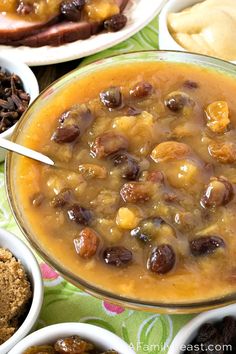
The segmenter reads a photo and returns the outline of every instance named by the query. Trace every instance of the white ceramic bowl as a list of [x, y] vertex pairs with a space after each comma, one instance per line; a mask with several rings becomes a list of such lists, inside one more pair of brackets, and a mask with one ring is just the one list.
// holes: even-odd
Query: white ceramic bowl
[[[205, 1], [203, 0], [169, 0], [162, 10], [159, 17], [159, 46], [160, 50], [169, 50], [186, 51], [186, 49], [185, 49], [176, 42], [170, 33], [168, 28], [167, 17], [168, 19], [168, 14], [173, 12], [174, 13], [179, 12], [198, 3]], [[230, 61], [235, 64], [236, 64], [236, 61]]]
[[78, 335], [96, 345], [103, 350], [114, 349], [120, 354], [135, 354], [132, 348], [124, 341], [116, 335], [102, 328], [93, 325], [81, 323], [62, 323], [49, 326], [41, 329], [29, 335], [16, 345], [8, 354], [22, 354], [27, 349], [32, 346], [38, 345], [49, 344], [55, 342], [60, 338], [64, 338], [73, 335]]
[[[10, 59], [2, 56], [0, 55], [0, 68], [5, 69], [10, 73], [13, 73], [17, 75], [21, 78], [24, 88], [24, 89], [30, 96], [30, 100], [29, 104], [31, 104], [38, 95], [39, 93], [39, 88], [37, 80], [35, 76], [29, 67], [25, 64], [14, 58]], [[0, 134], [0, 138], [10, 139], [14, 129], [17, 124], [16, 122], [16, 124], [4, 132]], [[0, 148], [0, 162], [4, 160], [6, 154], [6, 150]]]
[[178, 354], [182, 353], [186, 350], [186, 346], [191, 343], [196, 336], [201, 325], [207, 322], [212, 322], [212, 323], [221, 321], [224, 317], [228, 316], [232, 316], [236, 318], [236, 303], [228, 306], [204, 312], [194, 318], [189, 322], [178, 332], [176, 336], [172, 342], [168, 352], [168, 354]]
[[33, 297], [31, 306], [27, 316], [24, 321], [20, 327], [13, 336], [0, 346], [0, 354], [4, 354], [8, 353], [10, 349], [24, 337], [29, 333], [34, 326], [37, 320], [42, 306], [43, 298], [43, 283], [41, 274], [39, 266], [35, 257], [30, 249], [16, 236], [0, 228], [0, 247], [10, 250], [13, 255], [22, 263], [31, 283], [33, 292]]

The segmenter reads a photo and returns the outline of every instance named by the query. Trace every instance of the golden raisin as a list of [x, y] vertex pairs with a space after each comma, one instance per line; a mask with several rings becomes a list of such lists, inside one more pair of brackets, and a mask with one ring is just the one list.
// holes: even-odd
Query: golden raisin
[[79, 237], [74, 240], [74, 243], [77, 254], [83, 258], [89, 258], [93, 256], [96, 252], [99, 244], [99, 239], [96, 232], [90, 228], [87, 227], [80, 232]]
[[120, 192], [124, 202], [132, 203], [139, 202], [144, 202], [150, 199], [152, 196], [153, 191], [151, 182], [132, 182], [124, 184]]
[[63, 354], [67, 354], [65, 353], [72, 354], [82, 354], [90, 351], [94, 349], [94, 345], [82, 340], [79, 336], [75, 335], [70, 337], [62, 339], [56, 340], [58, 341], [54, 344], [54, 348], [58, 353]]
[[96, 178], [103, 179], [107, 177], [107, 171], [105, 167], [94, 164], [89, 164], [80, 164], [78, 168], [80, 173], [87, 178]]
[[172, 160], [185, 158], [190, 152], [191, 151], [189, 146], [183, 143], [181, 143], [174, 141], [167, 141], [159, 144], [154, 148], [151, 154], [151, 158], [157, 163]]
[[210, 129], [215, 133], [224, 133], [227, 129], [230, 122], [229, 117], [229, 110], [227, 102], [223, 101], [215, 101], [207, 106], [206, 110], [207, 120], [208, 120], [207, 125], [209, 129]]
[[219, 162], [223, 164], [230, 164], [236, 162], [236, 146], [234, 143], [230, 142], [219, 143], [217, 142], [212, 141], [209, 145], [208, 148], [208, 150], [211, 156], [217, 160]]

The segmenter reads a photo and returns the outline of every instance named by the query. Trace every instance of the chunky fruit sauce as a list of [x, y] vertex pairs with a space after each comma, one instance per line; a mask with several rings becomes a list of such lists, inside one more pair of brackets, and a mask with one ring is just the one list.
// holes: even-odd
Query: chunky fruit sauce
[[64, 0], [66, 1], [60, 0], [0, 0], [0, 13], [12, 16], [19, 20], [34, 21], [48, 21], [58, 16], [61, 18], [61, 21], [66, 20], [77, 22], [81, 20], [102, 21], [111, 17], [111, 16], [119, 14], [120, 10], [116, 0]]
[[46, 154], [62, 165], [63, 169], [48, 167], [18, 156], [14, 163], [15, 183], [23, 215], [37, 242], [46, 253], [68, 270], [91, 284], [116, 294], [141, 300], [171, 303], [200, 301], [214, 298], [228, 294], [236, 290], [236, 239], [235, 235], [236, 131], [236, 82], [226, 74], [188, 64], [162, 63], [145, 63], [125, 64], [97, 72], [72, 83], [52, 99], [47, 101], [39, 112], [35, 111], [35, 120], [26, 127], [19, 141]]

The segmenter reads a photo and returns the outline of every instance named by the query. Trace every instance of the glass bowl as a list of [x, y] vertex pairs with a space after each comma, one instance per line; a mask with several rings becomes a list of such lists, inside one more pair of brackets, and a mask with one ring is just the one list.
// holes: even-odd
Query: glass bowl
[[[7, 158], [6, 169], [6, 182], [9, 201], [14, 215], [19, 226], [27, 239], [34, 248], [44, 259], [49, 264], [57, 270], [67, 280], [82, 289], [95, 296], [123, 306], [135, 309], [155, 311], [161, 313], [192, 313], [197, 312], [231, 303], [236, 300], [236, 293], [227, 294], [226, 296], [212, 299], [205, 301], [178, 303], [163, 303], [142, 301], [132, 298], [127, 298], [121, 295], [111, 293], [95, 286], [73, 273], [62, 264], [54, 257], [50, 253], [37, 239], [37, 235], [33, 233], [17, 197], [17, 186], [15, 183], [14, 172], [17, 161], [20, 157], [14, 153], [9, 153]], [[159, 62], [190, 63], [205, 68], [210, 68], [217, 71], [236, 78], [236, 69], [233, 64], [214, 58], [195, 54], [171, 51], [146, 51], [120, 55], [97, 62], [73, 71], [51, 85], [40, 95], [22, 118], [13, 136], [13, 140], [18, 143], [21, 143], [28, 125], [33, 123], [37, 113], [49, 105], [51, 101], [69, 87], [73, 87], [74, 83], [89, 74], [95, 74], [102, 69], [125, 64], [131, 65], [138, 62]], [[50, 109], [44, 112], [50, 113]], [[47, 119], [45, 114], [45, 124]]]

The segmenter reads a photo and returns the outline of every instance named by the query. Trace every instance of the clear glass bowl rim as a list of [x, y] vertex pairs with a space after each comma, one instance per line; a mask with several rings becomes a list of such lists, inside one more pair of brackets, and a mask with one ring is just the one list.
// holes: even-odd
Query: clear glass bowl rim
[[[67, 280], [81, 289], [98, 298], [112, 302], [120, 305], [138, 310], [145, 310], [166, 313], [193, 313], [230, 304], [236, 301], [236, 292], [229, 294], [225, 296], [204, 301], [176, 303], [158, 302], [152, 302], [124, 297], [105, 290], [86, 282], [86, 281], [63, 267], [44, 250], [41, 249], [39, 244], [37, 244], [34, 238], [24, 225], [24, 220], [19, 207], [14, 196], [14, 192], [11, 169], [12, 160], [14, 153], [8, 151], [5, 167], [5, 182], [7, 195], [11, 210], [18, 225], [29, 243], [42, 258], [50, 265], [54, 268]], [[102, 68], [117, 65], [121, 59], [126, 64], [133, 61], [140, 62], [144, 59], [148, 62], [159, 61], [165, 61], [175, 63], [183, 63], [201, 66], [219, 71], [236, 77], [236, 65], [229, 62], [209, 56], [194, 53], [169, 50], [150, 50], [146, 51], [138, 51], [124, 54], [120, 54], [93, 62], [81, 68], [77, 68], [55, 81], [44, 90], [39, 95], [27, 111], [21, 118], [12, 136], [12, 141], [16, 141], [23, 127], [34, 108], [52, 89], [63, 88], [70, 79], [79, 78], [90, 73], [90, 72], [99, 70], [100, 65]]]

